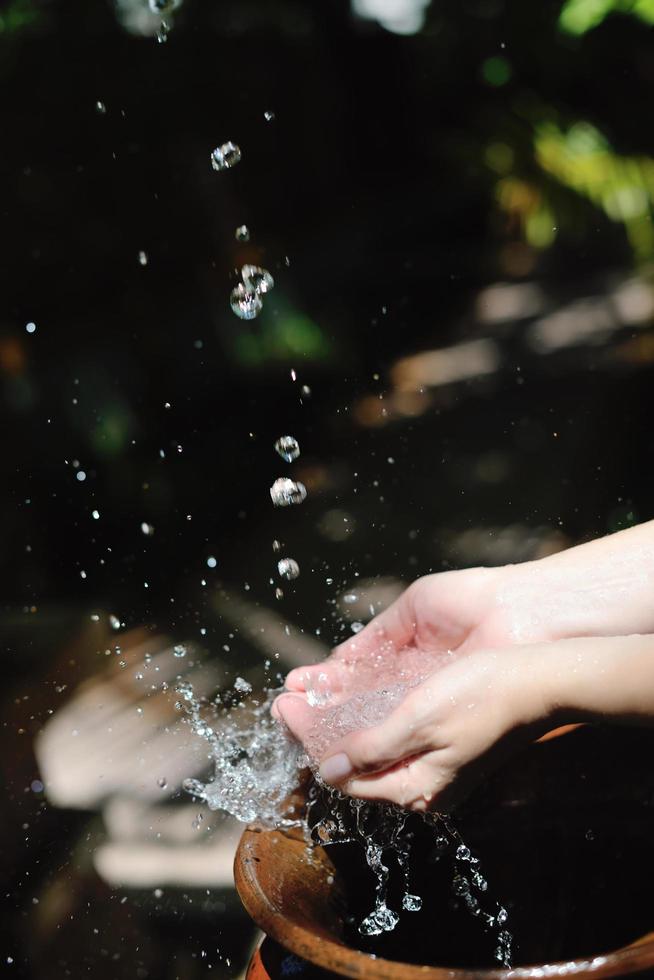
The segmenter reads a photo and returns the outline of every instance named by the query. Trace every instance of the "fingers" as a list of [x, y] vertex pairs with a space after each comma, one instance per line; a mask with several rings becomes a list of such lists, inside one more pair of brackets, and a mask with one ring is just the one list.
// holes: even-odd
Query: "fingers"
[[375, 773], [387, 770], [400, 762], [435, 747], [436, 734], [420, 717], [420, 703], [410, 694], [381, 724], [354, 732], [332, 746], [327, 757], [321, 760], [320, 771], [322, 778], [327, 782], [339, 784], [348, 780], [355, 774]]
[[293, 669], [287, 676], [284, 684], [289, 691], [302, 692], [316, 688], [321, 673], [325, 673], [325, 682], [331, 691], [340, 691], [344, 686], [344, 679], [340, 669], [340, 661], [355, 661], [373, 654], [388, 644], [398, 650], [410, 644], [414, 636], [416, 626], [413, 608], [414, 584], [384, 611], [377, 616], [358, 633], [336, 647], [330, 657], [320, 664]]
[[299, 692], [313, 692], [319, 695], [323, 693], [333, 693], [343, 688], [342, 663], [332, 655], [321, 663], [305, 667], [296, 668], [289, 673], [285, 680], [285, 686], [288, 691]]
[[350, 659], [366, 656], [378, 650], [385, 644], [390, 644], [398, 649], [408, 645], [412, 641], [416, 627], [412, 601], [415, 590], [415, 584], [406, 589], [404, 593], [387, 608], [367, 624], [364, 629], [335, 648], [334, 656]]
[[341, 788], [350, 796], [372, 802], [389, 802], [394, 803], [405, 809], [422, 812], [432, 808], [442, 789], [447, 786], [451, 779], [451, 773], [440, 768], [437, 761], [438, 752], [431, 752], [410, 760], [406, 760], [383, 773], [354, 777], [343, 784]]
[[305, 698], [299, 694], [281, 694], [275, 701], [272, 709], [275, 716], [282, 720], [297, 740], [304, 743], [315, 721], [315, 713]]

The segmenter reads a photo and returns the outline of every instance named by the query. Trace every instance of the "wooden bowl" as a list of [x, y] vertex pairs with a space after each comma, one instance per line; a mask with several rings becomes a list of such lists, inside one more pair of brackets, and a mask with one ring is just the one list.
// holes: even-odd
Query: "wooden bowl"
[[[478, 922], [459, 910], [456, 921], [442, 905], [439, 912], [427, 909], [422, 926], [402, 941], [400, 926], [400, 948], [388, 953], [390, 938], [377, 946], [358, 938], [348, 919], [372, 908], [374, 886], [365, 866], [347, 845], [308, 848], [301, 832], [264, 831], [248, 826], [242, 837], [235, 860], [236, 887], [246, 909], [258, 926], [286, 949], [314, 965], [343, 976], [379, 978], [383, 980], [494, 980], [538, 980], [552, 976], [613, 977], [654, 968], [654, 905], [649, 898], [649, 882], [654, 879], [654, 779], [650, 773], [654, 734], [629, 731], [617, 733], [588, 728], [533, 746], [475, 795], [457, 821], [463, 837], [479, 855], [493, 894], [502, 899], [507, 888], [518, 888], [509, 923], [526, 962], [509, 970], [475, 963], [470, 949], [480, 931]], [[429, 952], [422, 960], [412, 937], [425, 934], [433, 938]], [[461, 934], [445, 956], [440, 954], [450, 939], [450, 926], [461, 922]], [[352, 909], [352, 893], [367, 895], [368, 909]], [[577, 948], [584, 950], [577, 955], [546, 955]], [[448, 878], [432, 868], [433, 880]], [[529, 955], [545, 951], [540, 963]], [[427, 868], [425, 854], [416, 863]]]

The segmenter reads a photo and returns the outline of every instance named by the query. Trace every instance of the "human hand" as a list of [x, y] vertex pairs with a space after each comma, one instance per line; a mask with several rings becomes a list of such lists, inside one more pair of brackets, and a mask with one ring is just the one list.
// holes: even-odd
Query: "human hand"
[[443, 661], [475, 650], [511, 643], [511, 638], [504, 610], [498, 606], [497, 596], [507, 575], [508, 567], [499, 569], [478, 568], [434, 574], [419, 579], [409, 586], [395, 602], [373, 620], [360, 632], [337, 647], [329, 658], [321, 663], [292, 670], [286, 678], [285, 686], [288, 691], [308, 694], [311, 700], [319, 700], [322, 691], [328, 691], [331, 698], [344, 697], [365, 685], [367, 666], [373, 672], [377, 669], [376, 657], [381, 650], [386, 660], [390, 653], [411, 647], [428, 655], [444, 655]]
[[[409, 691], [399, 705], [381, 723], [353, 731], [332, 743], [317, 757], [322, 778], [355, 798], [391, 802], [407, 809], [420, 811], [432, 808], [446, 812], [468, 794], [470, 788], [510, 754], [558, 724], [601, 719], [640, 725], [654, 725], [654, 635], [567, 639], [547, 644], [534, 644], [479, 651], [449, 664]], [[320, 726], [325, 710], [311, 707], [304, 695], [288, 693], [277, 699], [276, 710], [293, 734], [311, 751], [312, 744], [320, 745]]]
[[654, 589], [654, 521], [649, 522], [578, 546], [540, 560], [495, 568], [479, 568], [428, 575], [417, 580], [386, 610], [369, 623], [362, 631], [336, 648], [332, 656], [320, 664], [291, 671], [285, 683], [289, 691], [306, 692], [324, 687], [346, 694], [356, 672], [343, 668], [370, 660], [380, 648], [401, 650], [409, 646], [426, 653], [443, 654], [449, 651], [449, 659], [484, 649], [513, 644], [543, 642], [578, 636], [607, 636], [654, 632], [654, 606], [650, 600]]
[[[552, 687], [544, 682], [549, 652], [540, 644], [479, 651], [449, 664], [409, 691], [399, 705], [380, 724], [354, 731], [329, 745], [326, 757], [319, 758], [321, 776], [326, 782], [338, 785], [345, 793], [360, 799], [393, 802], [406, 809], [420, 811], [435, 808], [444, 812], [466, 795], [471, 786], [515, 748], [541, 735], [551, 726], [554, 706], [543, 693]], [[276, 711], [312, 756], [325, 741], [320, 729], [323, 722], [332, 725], [331, 711], [311, 706], [303, 694], [283, 694], [276, 701]]]

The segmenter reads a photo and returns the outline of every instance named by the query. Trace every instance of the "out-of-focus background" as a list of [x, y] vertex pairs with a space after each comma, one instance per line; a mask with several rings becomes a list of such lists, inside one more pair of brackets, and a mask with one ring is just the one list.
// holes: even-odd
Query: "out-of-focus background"
[[[328, 650], [418, 575], [447, 568], [526, 560], [653, 516], [654, 244], [654, 2], [650, 0], [186, 0], [171, 4], [168, 40], [158, 43], [162, 17], [144, 0], [4, 0], [0, 5], [0, 86], [2, 221], [0, 352], [3, 478], [0, 485], [1, 772], [2, 971], [19, 978], [186, 978], [239, 975], [255, 936], [231, 888], [231, 859], [239, 828], [201, 808], [179, 786], [206, 768], [207, 745], [192, 736], [175, 707], [175, 684], [190, 677], [200, 694], [248, 687]], [[243, 263], [265, 266], [277, 281], [258, 319], [245, 323], [231, 312], [228, 297]], [[286, 474], [305, 482], [309, 496], [300, 508], [273, 509], [268, 487]], [[219, 174], [210, 166], [210, 151], [229, 139], [241, 146], [242, 162]], [[297, 437], [303, 453], [290, 467], [272, 449], [281, 433]], [[296, 558], [302, 574], [290, 584], [276, 574], [279, 555]], [[235, 239], [240, 225], [249, 227], [249, 243]]]

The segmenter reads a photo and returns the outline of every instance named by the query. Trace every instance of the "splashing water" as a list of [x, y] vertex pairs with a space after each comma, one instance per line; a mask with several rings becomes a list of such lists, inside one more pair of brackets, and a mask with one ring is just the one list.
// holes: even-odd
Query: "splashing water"
[[[270, 707], [278, 691], [268, 692], [263, 703], [253, 699], [232, 709], [213, 702], [204, 704], [197, 698], [189, 682], [182, 682], [176, 689], [183, 699], [179, 704], [194, 732], [210, 743], [213, 768], [212, 777], [206, 784], [197, 779], [186, 779], [182, 787], [192, 795], [205, 801], [211, 810], [224, 810], [242, 822], [248, 823], [256, 821], [270, 827], [289, 826], [298, 823], [285, 816], [285, 806], [288, 796], [299, 782], [300, 747], [271, 716]], [[235, 690], [245, 693], [252, 688], [242, 679], [237, 679]]]

